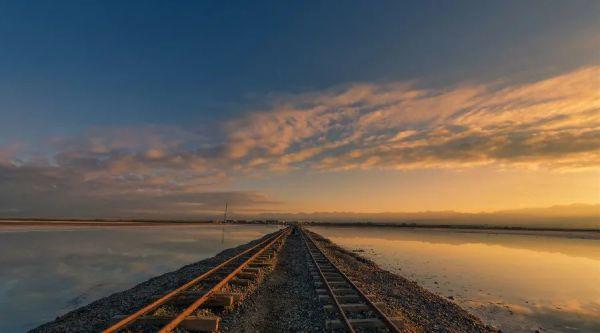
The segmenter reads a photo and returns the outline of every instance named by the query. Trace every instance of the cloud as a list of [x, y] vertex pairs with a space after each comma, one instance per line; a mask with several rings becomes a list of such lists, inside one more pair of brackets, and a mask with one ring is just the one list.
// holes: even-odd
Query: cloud
[[213, 218], [222, 214], [225, 202], [229, 203], [235, 213], [258, 212], [272, 211], [281, 204], [259, 192], [251, 191], [221, 191], [204, 189], [195, 182], [190, 185], [181, 186], [177, 184], [169, 184], [179, 175], [175, 174], [165, 175], [164, 179], [146, 178], [134, 175], [90, 181], [83, 179], [76, 173], [55, 167], [44, 167], [40, 168], [0, 166], [0, 183], [3, 189], [0, 193], [0, 210], [4, 216], [75, 217], [116, 217], [125, 218], [129, 217], [200, 218]]
[[444, 89], [421, 88], [415, 83], [354, 84], [323, 91], [284, 96], [273, 100], [270, 108], [245, 115], [214, 126], [210, 135], [174, 126], [147, 126], [128, 128], [94, 128], [76, 137], [52, 138], [41, 148], [32, 150], [22, 143], [0, 146], [0, 211], [26, 215], [129, 216], [210, 213], [221, 210], [224, 201], [235, 202], [240, 210], [257, 212], [275, 210], [280, 203], [258, 192], [223, 191], [236, 179], [276, 171], [310, 170], [334, 172], [338, 170], [364, 169], [468, 168], [483, 165], [495, 165], [501, 168], [546, 168], [559, 171], [571, 171], [598, 167], [600, 163], [600, 67], [590, 67], [538, 81], [516, 85], [504, 80], [482, 84], [464, 84]]
[[0, 156], [0, 210], [3, 216], [79, 217], [185, 217], [208, 218], [222, 214], [225, 202], [229, 202], [236, 212], [273, 210], [280, 204], [261, 193], [253, 191], [224, 191], [231, 177], [224, 166], [226, 161], [215, 155], [203, 142], [204, 138], [178, 128], [153, 128], [142, 128], [93, 130], [79, 137], [52, 140], [49, 150], [56, 151], [44, 157], [27, 154], [27, 147], [7, 147]]
[[422, 168], [441, 168], [487, 164], [510, 166], [542, 167], [565, 170], [586, 168], [598, 166], [600, 141], [600, 104], [599, 87], [600, 67], [591, 67], [536, 82], [512, 86], [505, 82], [459, 86], [449, 89], [425, 89], [398, 83], [352, 85], [341, 89], [295, 96], [279, 102], [272, 109], [232, 121], [226, 127], [230, 137], [226, 147], [229, 158], [251, 166], [263, 166], [273, 169], [313, 168], [323, 170], [381, 168], [403, 169]]

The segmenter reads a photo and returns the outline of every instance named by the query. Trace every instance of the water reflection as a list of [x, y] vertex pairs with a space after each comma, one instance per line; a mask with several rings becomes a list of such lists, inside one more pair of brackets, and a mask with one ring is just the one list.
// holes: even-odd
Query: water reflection
[[153, 276], [176, 269], [186, 264], [212, 256], [224, 249], [244, 243], [275, 230], [272, 226], [208, 226], [93, 227], [20, 227], [0, 228], [0, 332], [21, 332], [38, 325], [70, 310], [117, 291], [128, 288]]
[[385, 267], [419, 283], [427, 289], [454, 300], [489, 323], [509, 332], [529, 332], [537, 330], [545, 332], [600, 332], [600, 242], [596, 234], [535, 234], [521, 235], [497, 233], [451, 231], [445, 230], [355, 228], [319, 228], [312, 229], [348, 248], [365, 250], [364, 254]]

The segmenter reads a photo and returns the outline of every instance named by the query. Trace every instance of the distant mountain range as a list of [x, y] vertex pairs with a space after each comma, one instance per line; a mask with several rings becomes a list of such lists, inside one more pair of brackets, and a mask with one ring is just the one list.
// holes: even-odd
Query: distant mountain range
[[573, 204], [571, 205], [560, 205], [542, 208], [531, 208], [504, 210], [492, 212], [466, 213], [451, 211], [398, 212], [366, 213], [342, 212], [285, 213], [279, 213], [259, 214], [261, 219], [306, 220], [330, 222], [364, 222], [397, 223], [440, 224], [483, 225], [533, 227], [564, 228], [589, 228], [600, 229], [600, 204], [593, 205], [583, 204]]

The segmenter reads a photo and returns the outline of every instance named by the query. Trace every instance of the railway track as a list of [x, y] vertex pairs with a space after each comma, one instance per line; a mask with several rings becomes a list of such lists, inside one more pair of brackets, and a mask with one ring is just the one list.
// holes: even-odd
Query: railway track
[[399, 328], [394, 324], [393, 320], [383, 313], [377, 305], [343, 272], [331, 261], [321, 248], [303, 228], [301, 234], [310, 255], [309, 269], [317, 287], [317, 292], [327, 311], [332, 319], [326, 321], [326, 328], [332, 331], [359, 332], [367, 331], [372, 332], [400, 332]]
[[165, 333], [175, 331], [217, 331], [221, 318], [215, 313], [215, 309], [220, 309], [231, 306], [241, 297], [240, 293], [235, 293], [236, 289], [248, 285], [260, 275], [262, 269], [270, 265], [273, 258], [291, 229], [287, 227], [279, 231], [270, 237], [238, 254], [232, 257], [174, 290], [166, 294], [132, 314], [118, 317], [118, 322], [103, 331], [103, 333], [126, 332], [156, 332]]

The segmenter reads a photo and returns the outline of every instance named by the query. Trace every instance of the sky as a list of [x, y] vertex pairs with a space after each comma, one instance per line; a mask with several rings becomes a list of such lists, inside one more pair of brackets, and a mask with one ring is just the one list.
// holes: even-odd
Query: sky
[[362, 213], [450, 210], [474, 212], [560, 205], [600, 203], [600, 3], [596, 1], [391, 1], [215, 2], [3, 1], [0, 6], [0, 217], [206, 217], [221, 213], [227, 201], [233, 212], [248, 214], [344, 211]]

